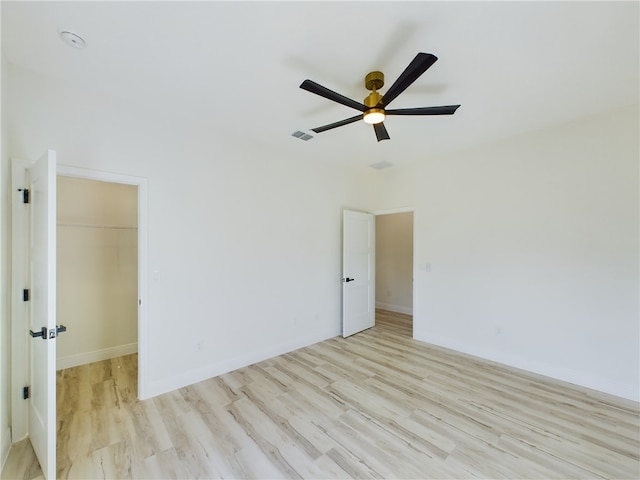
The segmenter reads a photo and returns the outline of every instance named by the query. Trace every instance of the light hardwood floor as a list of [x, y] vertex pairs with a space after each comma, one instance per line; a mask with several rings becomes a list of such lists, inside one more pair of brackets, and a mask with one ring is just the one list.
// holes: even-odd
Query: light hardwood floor
[[[63, 478], [526, 478], [639, 478], [639, 404], [420, 343], [411, 339], [411, 317], [378, 310], [376, 327], [346, 339], [336, 338], [287, 354], [142, 402], [136, 400], [136, 355], [60, 371], [58, 375], [58, 477]], [[21, 478], [34, 478], [39, 474], [31, 468]]]

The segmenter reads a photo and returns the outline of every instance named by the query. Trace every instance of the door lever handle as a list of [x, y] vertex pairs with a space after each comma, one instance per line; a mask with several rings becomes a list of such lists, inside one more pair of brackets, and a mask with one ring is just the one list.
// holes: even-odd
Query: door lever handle
[[46, 326], [41, 328], [41, 330], [36, 332], [29, 330], [30, 335], [35, 338], [40, 336], [44, 340], [56, 338], [59, 334], [67, 331], [67, 327], [63, 325], [57, 325], [55, 331], [53, 329], [49, 333]]
[[48, 339], [47, 338], [47, 330], [46, 326], [44, 327], [42, 327], [40, 331], [35, 332], [30, 329], [29, 332], [32, 337], [37, 338], [35, 337], [40, 337], [44, 340]]
[[356, 279], [347, 277], [343, 279], [343, 282], [346, 283], [353, 281], [356, 281], [354, 280]]

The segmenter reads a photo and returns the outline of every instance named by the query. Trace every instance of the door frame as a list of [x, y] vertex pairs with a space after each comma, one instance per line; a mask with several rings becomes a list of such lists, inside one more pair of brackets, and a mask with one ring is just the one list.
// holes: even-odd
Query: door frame
[[11, 371], [11, 440], [13, 444], [26, 437], [28, 433], [28, 406], [22, 398], [22, 388], [29, 384], [29, 363], [30, 345], [27, 336], [28, 307], [21, 297], [22, 290], [28, 286], [28, 244], [29, 240], [27, 208], [22, 202], [20, 189], [26, 187], [26, 172], [33, 162], [16, 159], [11, 159], [11, 175], [12, 213], [11, 220], [12, 224], [11, 259], [11, 359], [10, 367]]
[[[412, 303], [413, 313], [412, 317], [415, 318], [416, 314], [415, 307], [415, 277], [416, 273], [415, 250], [415, 243], [416, 234], [415, 223], [416, 211], [415, 207], [408, 206], [406, 207], [402, 207], [390, 209], [376, 210], [371, 213], [376, 216], [388, 215], [411, 212], [413, 215], [412, 224], [413, 222], [412, 250], [413, 257], [412, 280]], [[412, 322], [412, 337], [414, 337], [415, 327], [415, 322]]]
[[[25, 335], [27, 322], [27, 308], [21, 300], [22, 290], [27, 286], [28, 278], [26, 269], [28, 257], [26, 242], [28, 233], [25, 208], [17, 196], [22, 194], [17, 190], [24, 187], [26, 172], [33, 162], [12, 158], [11, 165], [12, 195], [16, 195], [12, 202], [12, 239], [11, 250], [12, 254], [11, 309], [11, 403], [12, 444], [28, 436], [28, 409], [22, 397], [22, 388], [29, 384], [29, 371], [28, 358], [30, 345]], [[56, 176], [64, 176], [137, 186], [138, 196], [138, 399], [148, 398], [148, 366], [147, 357], [148, 307], [148, 187], [146, 178], [128, 175], [61, 165], [57, 165]]]

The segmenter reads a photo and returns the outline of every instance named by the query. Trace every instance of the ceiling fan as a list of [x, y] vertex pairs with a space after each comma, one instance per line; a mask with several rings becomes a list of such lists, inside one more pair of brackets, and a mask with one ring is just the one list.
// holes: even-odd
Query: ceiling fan
[[437, 59], [434, 55], [420, 52], [415, 57], [384, 95], [380, 95], [377, 90], [384, 86], [384, 76], [382, 72], [376, 71], [368, 73], [365, 78], [365, 87], [372, 92], [364, 99], [364, 103], [360, 103], [333, 91], [308, 79], [301, 84], [300, 88], [328, 99], [363, 112], [363, 113], [340, 121], [311, 129], [314, 133], [319, 133], [358, 121], [362, 119], [367, 123], [372, 124], [378, 141], [390, 139], [389, 135], [383, 122], [387, 115], [452, 115], [460, 105], [456, 105], [395, 109], [387, 109], [386, 107], [430, 67], [434, 64]]

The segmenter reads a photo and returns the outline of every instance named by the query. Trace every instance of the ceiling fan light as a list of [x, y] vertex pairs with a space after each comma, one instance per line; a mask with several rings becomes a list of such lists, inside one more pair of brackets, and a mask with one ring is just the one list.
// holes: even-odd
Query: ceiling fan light
[[372, 124], [377, 124], [383, 122], [385, 118], [385, 113], [384, 109], [376, 108], [371, 108], [365, 112], [363, 119], [365, 123]]

